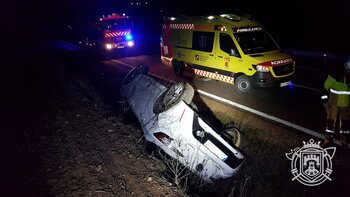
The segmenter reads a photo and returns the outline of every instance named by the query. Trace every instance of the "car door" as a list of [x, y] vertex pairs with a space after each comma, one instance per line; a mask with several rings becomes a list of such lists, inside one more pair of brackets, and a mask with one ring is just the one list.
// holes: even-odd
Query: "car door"
[[241, 56], [232, 38], [229, 34], [224, 32], [219, 32], [216, 39], [218, 44], [216, 46], [216, 55], [215, 53], [216, 59], [216, 67], [223, 72], [220, 74], [231, 74], [236, 71], [238, 66], [242, 61]]

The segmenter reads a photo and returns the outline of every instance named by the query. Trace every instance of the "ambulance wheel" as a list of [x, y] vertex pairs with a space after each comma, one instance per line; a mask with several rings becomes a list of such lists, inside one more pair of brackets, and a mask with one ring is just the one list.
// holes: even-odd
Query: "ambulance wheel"
[[155, 103], [153, 110], [155, 114], [163, 112], [169, 109], [178, 103], [179, 103], [182, 99], [185, 103], [190, 104], [192, 100], [194, 95], [194, 91], [193, 87], [186, 82], [181, 82], [173, 85], [159, 97]]
[[184, 67], [182, 63], [176, 60], [173, 60], [172, 63], [173, 70], [175, 74], [181, 76], [184, 72]]
[[252, 87], [252, 83], [249, 77], [248, 77], [244, 75], [240, 75], [240, 77], [239, 75], [235, 81], [235, 88], [238, 92], [243, 93], [249, 93], [251, 91]]

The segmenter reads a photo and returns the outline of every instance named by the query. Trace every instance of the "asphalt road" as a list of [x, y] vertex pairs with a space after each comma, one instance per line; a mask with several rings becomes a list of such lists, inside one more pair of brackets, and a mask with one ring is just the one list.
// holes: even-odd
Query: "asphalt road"
[[296, 70], [293, 82], [294, 86], [279, 88], [254, 89], [250, 94], [241, 94], [235, 91], [233, 86], [219, 81], [212, 80], [194, 75], [186, 71], [183, 77], [176, 76], [173, 72], [170, 66], [164, 65], [160, 62], [159, 51], [159, 39], [152, 37], [147, 37], [138, 39], [134, 48], [118, 50], [107, 54], [103, 62], [108, 68], [116, 71], [119, 69], [125, 69], [125, 67], [134, 67], [140, 64], [147, 64], [150, 68], [151, 73], [167, 80], [174, 81], [180, 81], [185, 80], [192, 84], [198, 90], [203, 91], [251, 109], [254, 111], [258, 111], [260, 115], [273, 121], [279, 120], [275, 124], [286, 125], [291, 128], [305, 132], [305, 130], [322, 134], [325, 126], [325, 113], [320, 98], [320, 93], [325, 75], [324, 71], [326, 66], [333, 64], [329, 60], [325, 61], [325, 59], [321, 57], [310, 56], [303, 54], [303, 56], [293, 56], [296, 60]]
[[167, 80], [174, 81], [180, 81], [185, 80], [192, 84], [197, 89], [220, 97], [233, 102], [247, 107], [262, 113], [265, 118], [267, 117], [273, 121], [276, 119], [280, 120], [275, 123], [289, 126], [291, 123], [293, 129], [301, 127], [301, 131], [308, 130], [314, 131], [322, 134], [325, 126], [325, 112], [320, 99], [320, 92], [323, 82], [324, 74], [322, 71], [324, 64], [322, 60], [308, 59], [307, 61], [305, 58], [297, 61], [296, 70], [296, 74], [293, 81], [295, 85], [291, 87], [260, 89], [253, 90], [250, 94], [241, 94], [235, 91], [233, 86], [222, 82], [196, 76], [186, 71], [183, 77], [176, 76], [172, 71], [170, 66], [164, 65], [160, 62], [160, 58], [155, 51], [146, 53], [142, 47], [141, 50], [134, 50], [133, 53], [123, 51], [114, 53], [109, 55], [109, 59], [105, 62], [113, 66], [118, 69], [122, 66], [134, 67], [140, 64], [147, 64], [150, 68], [151, 73]]

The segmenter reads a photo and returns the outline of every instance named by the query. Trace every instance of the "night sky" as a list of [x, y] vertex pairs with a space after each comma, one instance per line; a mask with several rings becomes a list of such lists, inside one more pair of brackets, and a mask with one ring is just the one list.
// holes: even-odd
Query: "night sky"
[[[224, 13], [234, 13], [245, 12], [251, 15], [262, 23], [282, 48], [289, 48], [311, 50], [334, 53], [340, 53], [346, 55], [350, 55], [350, 2], [346, 0], [323, 1], [315, 0], [308, 1], [298, 0], [291, 1], [249, 0], [217, 0], [209, 2], [197, 0], [192, 1], [184, 0], [171, 1], [149, 0], [148, 9], [140, 8], [130, 7], [130, 2], [136, 2], [136, 0], [123, 1], [117, 0], [63, 0], [59, 1], [29, 1], [8, 3], [4, 2], [1, 11], [2, 18], [7, 18], [4, 22], [5, 29], [9, 29], [10, 34], [20, 37], [27, 40], [39, 40], [43, 37], [37, 34], [52, 34], [52, 31], [58, 26], [81, 21], [87, 18], [115, 11], [122, 12], [132, 13], [138, 21], [143, 26], [160, 27], [159, 20], [152, 20], [163, 15], [172, 15], [185, 14], [190, 15]], [[19, 33], [19, 29], [29, 31], [27, 38]]]

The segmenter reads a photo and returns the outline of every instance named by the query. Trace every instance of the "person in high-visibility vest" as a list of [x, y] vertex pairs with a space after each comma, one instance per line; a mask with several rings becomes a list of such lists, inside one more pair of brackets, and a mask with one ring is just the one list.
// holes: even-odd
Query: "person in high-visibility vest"
[[[328, 74], [326, 81], [324, 83], [324, 89], [329, 93], [322, 95], [321, 99], [323, 100], [324, 104], [327, 114], [327, 123], [325, 133], [326, 131], [326, 138], [323, 145], [325, 146], [328, 144], [333, 142], [333, 138], [335, 134], [335, 129], [339, 127], [339, 136], [343, 146], [347, 146], [348, 145], [350, 125], [350, 89], [350, 58], [344, 63], [343, 73], [339, 76]], [[337, 122], [340, 125], [336, 125]]]

